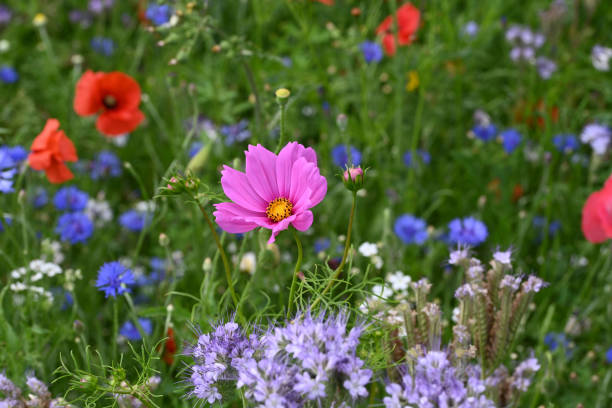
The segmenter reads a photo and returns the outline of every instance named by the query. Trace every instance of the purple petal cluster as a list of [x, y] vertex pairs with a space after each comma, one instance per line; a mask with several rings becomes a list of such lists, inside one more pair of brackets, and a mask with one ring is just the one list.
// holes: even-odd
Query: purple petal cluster
[[386, 388], [387, 395], [383, 401], [386, 408], [401, 408], [407, 406], [414, 406], [431, 408], [440, 407], [483, 408], [495, 408], [495, 403], [485, 396], [486, 387], [485, 383], [481, 378], [479, 367], [473, 366], [464, 371], [457, 370], [452, 364], [446, 352], [440, 351], [430, 351], [423, 356], [417, 358], [413, 376], [406, 370], [402, 378], [401, 384], [391, 382]]
[[448, 238], [449, 244], [460, 244], [474, 247], [479, 245], [485, 241], [488, 235], [488, 230], [486, 226], [483, 222], [472, 217], [467, 217], [463, 219], [458, 218], [451, 221], [448, 225], [449, 231]]
[[222, 325], [217, 325], [211, 333], [200, 335], [196, 344], [189, 353], [193, 358], [195, 363], [191, 368], [190, 382], [194, 385], [194, 390], [190, 393], [197, 398], [204, 400], [211, 404], [222, 399], [219, 389], [222, 384], [232, 381], [237, 381], [239, 377], [238, 367], [245, 367], [240, 362], [251, 357], [259, 347], [259, 341], [255, 335], [247, 336], [237, 323], [231, 321]]
[[231, 386], [228, 382], [236, 381], [235, 387], [242, 389], [244, 397], [259, 406], [274, 407], [300, 407], [309, 402], [323, 403], [337, 398], [341, 401], [353, 400], [369, 395], [366, 387], [372, 376], [371, 370], [363, 368], [364, 362], [355, 355], [364, 326], [358, 325], [349, 330], [347, 316], [343, 314], [314, 317], [307, 313], [298, 316], [281, 326], [272, 327], [260, 337], [254, 334], [248, 336], [234, 321], [217, 326], [211, 334], [201, 334], [191, 353], [196, 363], [192, 366], [190, 380], [194, 387], [192, 395], [211, 404], [222, 399], [223, 385]]

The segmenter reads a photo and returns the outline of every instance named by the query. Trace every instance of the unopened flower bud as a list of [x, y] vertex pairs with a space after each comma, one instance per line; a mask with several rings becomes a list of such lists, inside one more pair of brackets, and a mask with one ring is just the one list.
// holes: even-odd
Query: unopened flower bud
[[343, 176], [343, 181], [346, 187], [350, 190], [355, 192], [359, 190], [363, 187], [364, 181], [364, 177], [365, 173], [363, 169], [359, 167], [351, 167], [344, 171]]
[[40, 13], [38, 13], [34, 16], [33, 21], [34, 26], [39, 27], [40, 27], [44, 26], [47, 22], [47, 18], [44, 14]]
[[339, 129], [343, 132], [346, 130], [348, 123], [348, 118], [346, 114], [340, 113], [336, 118], [336, 123]]
[[169, 238], [165, 233], [161, 233], [159, 236], [159, 242], [160, 246], [165, 247], [167, 247], [168, 246], [170, 242]]

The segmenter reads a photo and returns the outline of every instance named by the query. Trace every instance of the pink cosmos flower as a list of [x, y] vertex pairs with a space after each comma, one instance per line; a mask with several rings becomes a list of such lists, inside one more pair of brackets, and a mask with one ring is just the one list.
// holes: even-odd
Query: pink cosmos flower
[[296, 142], [291, 142], [282, 149], [278, 156], [260, 145], [250, 145], [245, 153], [246, 159], [246, 172], [244, 173], [227, 166], [222, 171], [221, 182], [224, 192], [233, 201], [215, 204], [216, 210], [214, 214], [216, 221], [223, 230], [230, 233], [243, 233], [258, 227], [270, 229], [272, 234], [268, 242], [272, 244], [279, 232], [286, 229], [291, 225], [298, 230], [305, 231], [310, 227], [313, 221], [313, 215], [310, 209], [322, 201], [327, 191], [327, 183], [325, 177], [321, 176], [317, 164], [316, 152], [311, 148], [306, 148]]

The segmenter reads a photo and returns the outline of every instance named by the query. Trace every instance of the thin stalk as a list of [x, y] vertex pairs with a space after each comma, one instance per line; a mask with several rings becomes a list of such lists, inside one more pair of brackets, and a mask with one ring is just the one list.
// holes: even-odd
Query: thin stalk
[[296, 283], [297, 281], [297, 276], [300, 270], [302, 262], [302, 257], [303, 253], [302, 246], [301, 242], [297, 234], [296, 230], [293, 230], [293, 234], [295, 239], [298, 252], [298, 255], [294, 271], [290, 290], [288, 306], [287, 307], [287, 314], [290, 315], [292, 311], [292, 307], [294, 300]]
[[118, 324], [118, 303], [117, 299], [113, 299], [113, 323], [111, 345], [112, 343], [112, 360], [114, 361], [116, 360], [117, 348]]
[[241, 57], [240, 61], [245, 71], [246, 76], [255, 99], [255, 115], [258, 133], [264, 133], [265, 126], [263, 115], [263, 111], [261, 105], [261, 97], [255, 80], [254, 75], [249, 65], [245, 59]]
[[278, 154], [282, 147], [285, 143], [286, 137], [286, 127], [285, 122], [286, 124], [285, 116], [286, 118], [286, 105], [288, 105], [284, 102], [285, 103], [280, 103], [280, 134], [278, 144], [275, 153]]
[[[221, 243], [218, 235], [216, 231], [215, 227], [207, 213], [204, 207], [199, 203], [198, 204], [199, 208], [210, 229], [214, 239], [223, 262], [227, 281], [230, 291], [234, 305], [238, 308], [239, 304], [238, 298], [235, 292], [232, 279], [230, 266], [229, 261]], [[240, 316], [239, 310], [237, 309], [237, 314]]]
[[331, 289], [336, 281], [340, 275], [345, 264], [347, 260], [350, 247], [352, 228], [354, 217], [356, 205], [356, 190], [353, 194], [353, 201], [349, 221], [347, 232], [347, 236], [342, 260], [331, 279], [327, 285], [316, 300], [311, 305], [310, 309], [313, 310], [316, 305], [321, 301], [323, 296]]

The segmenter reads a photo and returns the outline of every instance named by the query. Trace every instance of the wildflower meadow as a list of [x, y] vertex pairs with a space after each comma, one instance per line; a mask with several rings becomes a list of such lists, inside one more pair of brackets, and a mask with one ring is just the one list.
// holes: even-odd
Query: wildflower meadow
[[0, 0], [0, 391], [0, 408], [332, 407], [437, 408], [612, 408], [612, 2], [602, 0], [455, 1], [451, 0]]

